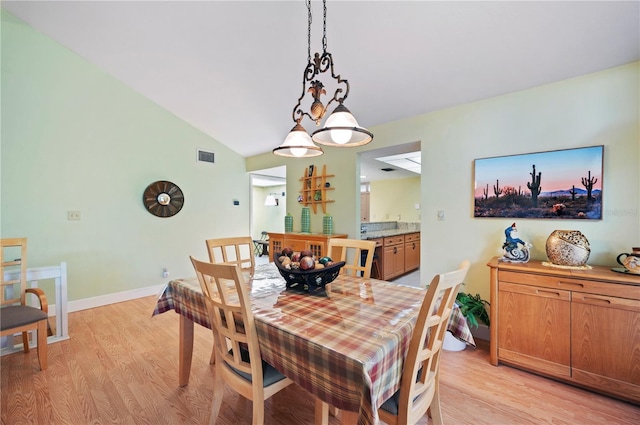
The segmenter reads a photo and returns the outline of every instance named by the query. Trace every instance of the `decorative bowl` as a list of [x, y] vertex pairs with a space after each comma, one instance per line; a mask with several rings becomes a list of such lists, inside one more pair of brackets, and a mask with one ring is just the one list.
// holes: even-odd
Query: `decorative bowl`
[[565, 266], [572, 266], [576, 267], [585, 266], [590, 254], [590, 248], [588, 240], [580, 231], [574, 230], [556, 230], [551, 233], [546, 242], [546, 252], [549, 259], [553, 264]]
[[325, 285], [335, 280], [339, 273], [341, 268], [345, 265], [345, 262], [338, 262], [328, 267], [310, 270], [288, 269], [280, 264], [278, 260], [278, 253], [274, 257], [274, 262], [279, 272], [286, 282], [286, 288], [288, 289], [320, 295], [325, 293]]

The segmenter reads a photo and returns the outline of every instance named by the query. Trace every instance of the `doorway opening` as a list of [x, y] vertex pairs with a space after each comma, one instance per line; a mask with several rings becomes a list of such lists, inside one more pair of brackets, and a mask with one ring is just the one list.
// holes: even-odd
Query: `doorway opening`
[[[267, 169], [257, 170], [250, 173], [251, 188], [250, 231], [253, 239], [260, 239], [263, 231], [280, 233], [284, 232], [284, 217], [286, 214], [286, 198], [287, 194], [286, 185], [286, 166], [280, 166]], [[268, 260], [265, 256], [260, 258]]]

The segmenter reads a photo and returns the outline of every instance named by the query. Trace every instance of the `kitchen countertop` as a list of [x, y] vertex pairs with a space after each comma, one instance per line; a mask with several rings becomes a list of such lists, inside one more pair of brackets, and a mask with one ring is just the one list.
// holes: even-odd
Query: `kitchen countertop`
[[389, 237], [415, 233], [420, 233], [420, 231], [413, 230], [407, 229], [397, 228], [395, 229], [388, 229], [377, 231], [368, 231], [361, 234], [360, 239], [365, 240], [369, 240], [373, 239]]

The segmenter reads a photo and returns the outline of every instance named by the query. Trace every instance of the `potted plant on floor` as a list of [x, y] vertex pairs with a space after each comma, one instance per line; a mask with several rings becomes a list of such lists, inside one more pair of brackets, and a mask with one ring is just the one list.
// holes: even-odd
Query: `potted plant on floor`
[[459, 306], [462, 314], [467, 320], [468, 324], [472, 327], [477, 328], [479, 324], [479, 321], [490, 327], [490, 318], [486, 306], [490, 305], [488, 301], [483, 300], [479, 294], [473, 295], [463, 292], [459, 292], [456, 298], [456, 302]]

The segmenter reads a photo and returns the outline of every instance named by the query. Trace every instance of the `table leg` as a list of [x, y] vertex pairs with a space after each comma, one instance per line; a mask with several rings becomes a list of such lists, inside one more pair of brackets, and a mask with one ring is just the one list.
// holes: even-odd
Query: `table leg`
[[315, 404], [315, 418], [314, 425], [328, 425], [329, 405], [316, 397]]
[[179, 386], [185, 386], [188, 384], [192, 359], [194, 332], [194, 322], [191, 320], [180, 314], [179, 342]]

